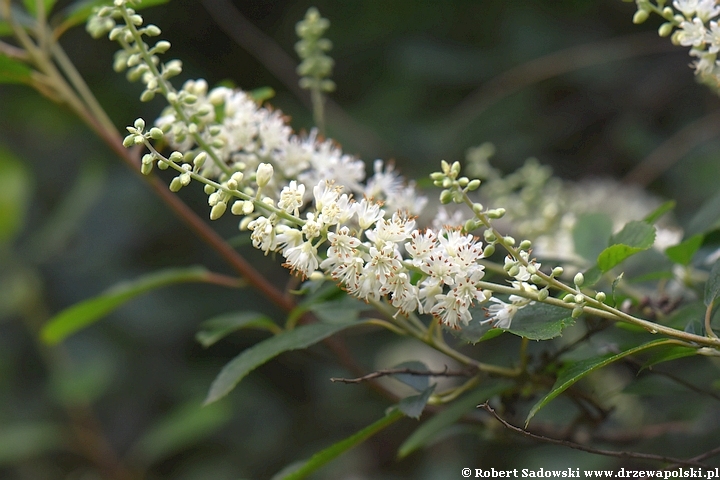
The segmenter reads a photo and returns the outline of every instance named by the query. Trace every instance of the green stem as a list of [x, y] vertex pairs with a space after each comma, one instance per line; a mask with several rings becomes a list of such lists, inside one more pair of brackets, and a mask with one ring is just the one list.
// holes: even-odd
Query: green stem
[[[178, 101], [171, 102], [168, 97], [170, 93], [176, 93], [171, 84], [161, 75], [148, 51], [140, 33], [131, 20], [125, 7], [121, 6], [119, 9], [127, 28], [131, 33], [140, 54], [149, 69], [158, 82], [158, 86], [163, 95], [184, 123], [189, 124], [193, 123], [188, 117], [186, 113]], [[209, 155], [217, 166], [228, 176], [233, 173], [229, 166], [217, 156], [217, 153], [204, 141], [199, 132], [196, 131], [190, 133], [197, 145]], [[121, 45], [127, 50], [132, 50], [126, 42], [120, 41]]]

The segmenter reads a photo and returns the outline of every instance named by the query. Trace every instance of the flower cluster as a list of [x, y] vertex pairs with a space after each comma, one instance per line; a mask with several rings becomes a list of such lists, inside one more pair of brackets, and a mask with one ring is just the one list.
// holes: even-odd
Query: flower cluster
[[697, 59], [692, 63], [696, 74], [703, 81], [716, 88], [720, 88], [720, 65], [717, 58], [720, 47], [720, 29], [717, 18], [720, 14], [720, 8], [715, 0], [673, 0], [672, 6], [665, 6], [665, 0], [657, 0], [655, 5], [649, 0], [636, 0], [638, 8], [633, 19], [635, 23], [642, 23], [647, 19], [651, 11], [658, 13], [667, 21], [660, 26], [659, 33], [663, 37], [670, 35], [674, 44], [691, 47], [690, 55]]
[[[472, 320], [471, 308], [489, 301], [493, 294], [482, 281], [485, 273], [481, 260], [493, 254], [497, 242], [512, 248], [514, 238], [500, 238], [490, 226], [489, 219], [502, 217], [504, 209], [486, 210], [479, 204], [472, 204], [473, 217], [461, 226], [440, 225], [427, 229], [416, 228], [416, 216], [423, 208], [427, 200], [418, 194], [412, 182], [406, 182], [390, 165], [376, 159], [371, 178], [365, 179], [365, 163], [346, 154], [330, 140], [321, 140], [314, 131], [304, 137], [294, 134], [281, 112], [260, 106], [248, 93], [223, 87], [210, 89], [204, 80], [188, 80], [178, 92], [167, 79], [180, 70], [179, 62], [172, 61], [158, 69], [157, 46], [151, 48], [142, 41], [143, 35], [160, 34], [156, 26], [142, 27], [142, 18], [126, 5], [126, 0], [115, 0], [115, 6], [102, 9], [94, 30], [105, 30], [124, 47], [115, 59], [118, 69], [129, 68], [146, 87], [143, 97], [160, 92], [170, 104], [147, 132], [144, 120], [136, 120], [124, 142], [126, 146], [143, 144], [151, 151], [143, 157], [143, 173], [149, 173], [154, 166], [178, 171], [169, 189], [176, 191], [195, 180], [205, 184], [211, 219], [219, 219], [230, 208], [231, 214], [243, 216], [239, 228], [249, 230], [253, 246], [266, 253], [279, 252], [284, 258], [286, 267], [304, 277], [330, 277], [350, 294], [368, 302], [386, 301], [401, 315], [430, 314], [454, 330]], [[519, 294], [508, 305], [498, 301], [488, 309], [489, 321], [507, 329], [515, 312], [536, 298], [537, 287], [527, 283], [540, 266], [529, 258], [529, 242], [525, 242], [506, 263], [506, 270]], [[467, 192], [478, 189], [481, 181], [459, 176], [460, 165], [443, 162], [443, 170], [432, 175], [435, 184], [442, 187], [441, 203], [467, 203]], [[161, 139], [175, 150], [166, 158], [153, 145]], [[483, 227], [485, 244], [468, 232]]]

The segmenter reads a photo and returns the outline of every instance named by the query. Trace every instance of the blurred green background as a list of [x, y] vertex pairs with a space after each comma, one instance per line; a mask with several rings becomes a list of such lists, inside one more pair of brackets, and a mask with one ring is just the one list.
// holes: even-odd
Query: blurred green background
[[[349, 376], [323, 346], [285, 354], [250, 375], [237, 390], [216, 405], [201, 409], [200, 404], [218, 370], [244, 348], [266, 337], [252, 331], [235, 335], [206, 350], [193, 339], [199, 323], [219, 313], [253, 308], [282, 321], [282, 314], [249, 289], [240, 291], [200, 285], [173, 286], [141, 297], [56, 348], [39, 345], [37, 329], [51, 315], [114, 284], [163, 267], [202, 264], [215, 271], [230, 272], [82, 123], [28, 88], [0, 85], [0, 145], [23, 163], [16, 185], [27, 185], [21, 228], [13, 240], [0, 243], [0, 479], [60, 479], [139, 478], [112, 466], [118, 458], [150, 479], [263, 479], [379, 418], [389, 402], [362, 386], [329, 383], [330, 376]], [[436, 169], [440, 159], [463, 160], [467, 149], [489, 140], [497, 146], [496, 166], [510, 172], [533, 155], [566, 180], [605, 176], [642, 183], [657, 195], [676, 199], [679, 222], [718, 188], [718, 96], [694, 81], [686, 50], [656, 36], [657, 18], [637, 27], [631, 23], [634, 6], [619, 0], [449, 1], [191, 1], [177, 0], [142, 12], [147, 22], [158, 24], [173, 47], [165, 57], [184, 60], [182, 79], [205, 77], [211, 85], [230, 79], [243, 89], [271, 86], [277, 93], [270, 103], [290, 116], [296, 132], [313, 127], [306, 93], [296, 94], [294, 25], [312, 4], [329, 20], [337, 88], [328, 107], [328, 135], [364, 160], [391, 159], [408, 177], [420, 179]], [[570, 450], [533, 444], [507, 434], [504, 441], [471, 426], [460, 427], [431, 448], [400, 461], [395, 458], [397, 447], [416, 426], [406, 419], [333, 463], [315, 477], [325, 479], [460, 479], [460, 468], [616, 467], [624, 464]], [[95, 41], [80, 27], [62, 37], [64, 47], [118, 127], [131, 124], [138, 115], [153, 120], [164, 105], [158, 100], [141, 105], [138, 87], [110, 69], [116, 46], [105, 39]], [[359, 362], [370, 371], [381, 353], [389, 354], [395, 339], [386, 334], [349, 335], [348, 341]], [[288, 280], [278, 262], [243, 246], [240, 250], [279, 285]], [[672, 445], [676, 456], [691, 455], [706, 439], [678, 446], [675, 436], [649, 445], [661, 449]], [[195, 186], [179, 194], [197, 211], [207, 216], [204, 194]], [[213, 225], [227, 239], [237, 234], [237, 220], [227, 216]], [[633, 170], [650, 156], [655, 159], [645, 171]]]

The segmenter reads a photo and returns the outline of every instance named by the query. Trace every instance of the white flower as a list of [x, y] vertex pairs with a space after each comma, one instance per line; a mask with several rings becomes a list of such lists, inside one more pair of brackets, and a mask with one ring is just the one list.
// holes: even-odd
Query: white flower
[[518, 306], [512, 303], [507, 303], [494, 297], [489, 299], [491, 301], [497, 304], [487, 307], [487, 314], [489, 318], [481, 322], [483, 324], [492, 322], [495, 328], [499, 328], [506, 329], [510, 328], [513, 318], [517, 312], [521, 307]]
[[720, 49], [720, 28], [717, 21], [711, 21], [709, 30], [706, 37], [706, 42], [710, 44], [708, 49], [709, 53], [717, 53]]
[[287, 261], [284, 265], [293, 271], [297, 271], [303, 274], [304, 278], [308, 276], [318, 268], [319, 262], [319, 258], [317, 253], [317, 249], [310, 241], [306, 241], [298, 246], [287, 249], [287, 252], [285, 256]]
[[264, 251], [266, 255], [269, 251], [273, 251], [276, 247], [275, 227], [272, 221], [266, 217], [260, 216], [248, 224], [248, 229], [252, 231], [251, 235], [251, 239], [254, 247]]
[[384, 217], [385, 211], [380, 208], [380, 205], [365, 198], [360, 201], [353, 204], [354, 211], [358, 218], [358, 223], [361, 229], [365, 230], [367, 229], [379, 220]]
[[715, 0], [700, 0], [696, 8], [695, 14], [704, 22], [706, 22], [712, 18], [717, 16], [720, 12], [720, 6], [719, 8]]
[[349, 263], [356, 254], [357, 248], [361, 242], [356, 238], [350, 235], [349, 227], [342, 226], [337, 233], [331, 232], [328, 233], [328, 239], [330, 242], [330, 246], [327, 251], [327, 258], [319, 265], [322, 269], [327, 270], [334, 269], [337, 265]]
[[288, 186], [286, 186], [282, 189], [278, 203], [278, 207], [289, 213], [298, 216], [299, 208], [303, 206], [304, 202], [305, 184], [299, 184], [293, 179]]
[[698, 0], [673, 0], [673, 6], [687, 17], [690, 18], [695, 12], [698, 7]]
[[411, 238], [410, 242], [405, 243], [404, 246], [407, 252], [412, 258], [412, 263], [416, 266], [420, 267], [431, 254], [437, 246], [437, 236], [433, 230], [427, 229], [424, 234], [416, 230], [411, 233]]
[[406, 273], [399, 273], [391, 278], [389, 282], [384, 285], [381, 289], [381, 294], [391, 296], [391, 304], [398, 309], [398, 313], [402, 313], [406, 315], [414, 311], [418, 308], [419, 298], [418, 290], [417, 286], [412, 285]]
[[396, 243], [407, 239], [415, 225], [415, 221], [397, 213], [394, 213], [390, 222], [380, 217], [375, 225], [375, 229], [366, 231], [366, 236], [372, 241], [379, 245], [388, 242]]
[[703, 22], [699, 18], [695, 17], [692, 22], [686, 21], [682, 21], [677, 32], [677, 39], [680, 44], [684, 46], [690, 46], [699, 47], [704, 44], [706, 40], [707, 32]]

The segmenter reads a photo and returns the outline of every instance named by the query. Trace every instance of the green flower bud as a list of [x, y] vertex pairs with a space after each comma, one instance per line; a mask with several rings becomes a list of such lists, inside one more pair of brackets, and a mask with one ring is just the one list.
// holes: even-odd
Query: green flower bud
[[562, 275], [564, 270], [563, 269], [562, 267], [558, 266], [552, 269], [552, 276], [554, 277], [558, 277]]
[[149, 133], [150, 137], [154, 140], [159, 140], [163, 138], [164, 134], [162, 130], [158, 127], [154, 127], [150, 129]]
[[452, 191], [446, 189], [441, 192], [440, 197], [440, 202], [443, 204], [447, 204], [451, 203], [453, 198]]
[[204, 193], [207, 195], [209, 195], [215, 192], [216, 190], [216, 188], [214, 186], [206, 184], [204, 187]]
[[160, 28], [155, 25], [151, 24], [150, 24], [145, 27], [144, 32], [149, 36], [156, 36], [160, 35], [161, 31]]
[[473, 191], [477, 189], [481, 185], [481, 181], [478, 179], [473, 179], [468, 183], [467, 188], [468, 191]]
[[224, 202], [219, 202], [214, 206], [212, 207], [210, 215], [210, 219], [212, 220], [216, 220], [220, 218], [225, 212], [228, 205]]
[[174, 178], [173, 178], [169, 186], [169, 189], [173, 192], [177, 192], [183, 187], [182, 182], [179, 176]]
[[645, 10], [637, 10], [633, 17], [633, 23], [636, 24], [641, 24], [645, 22], [649, 17], [649, 12]]
[[143, 102], [147, 102], [151, 101], [154, 97], [155, 95], [155, 91], [153, 90], [144, 90], [141, 95], [140, 97], [140, 101]]
[[576, 274], [573, 281], [576, 286], [579, 287], [583, 285], [585, 278], [584, 280], [584, 275], [580, 272]]
[[243, 213], [244, 200], [239, 200], [234, 202], [231, 208], [231, 213], [234, 215], [242, 215]]
[[513, 246], [515, 243], [515, 239], [511, 236], [505, 236], [503, 239], [503, 243], [508, 246]]
[[583, 308], [581, 307], [575, 307], [572, 311], [572, 315], [571, 313], [572, 318], [577, 318], [581, 316], [583, 312]]
[[519, 246], [520, 249], [526, 251], [530, 249], [532, 245], [532, 241], [526, 239], [522, 241]]
[[596, 300], [602, 303], [604, 303], [606, 299], [606, 294], [603, 292], [598, 292], [595, 297]]
[[538, 291], [538, 299], [539, 301], [543, 301], [548, 298], [549, 294], [549, 292], [547, 288], [545, 288]]
[[141, 173], [144, 175], [149, 175], [152, 171], [153, 167], [153, 163], [143, 163], [141, 166]]
[[662, 23], [658, 30], [658, 33], [660, 37], [666, 37], [671, 34], [673, 30], [673, 26], [671, 22]]
[[487, 245], [483, 251], [483, 257], [489, 257], [494, 254], [495, 250], [495, 245], [493, 244], [489, 244], [491, 245]]
[[123, 140], [123, 145], [125, 148], [129, 148], [135, 144], [135, 139], [136, 135], [135, 134], [131, 134], [126, 136]]

